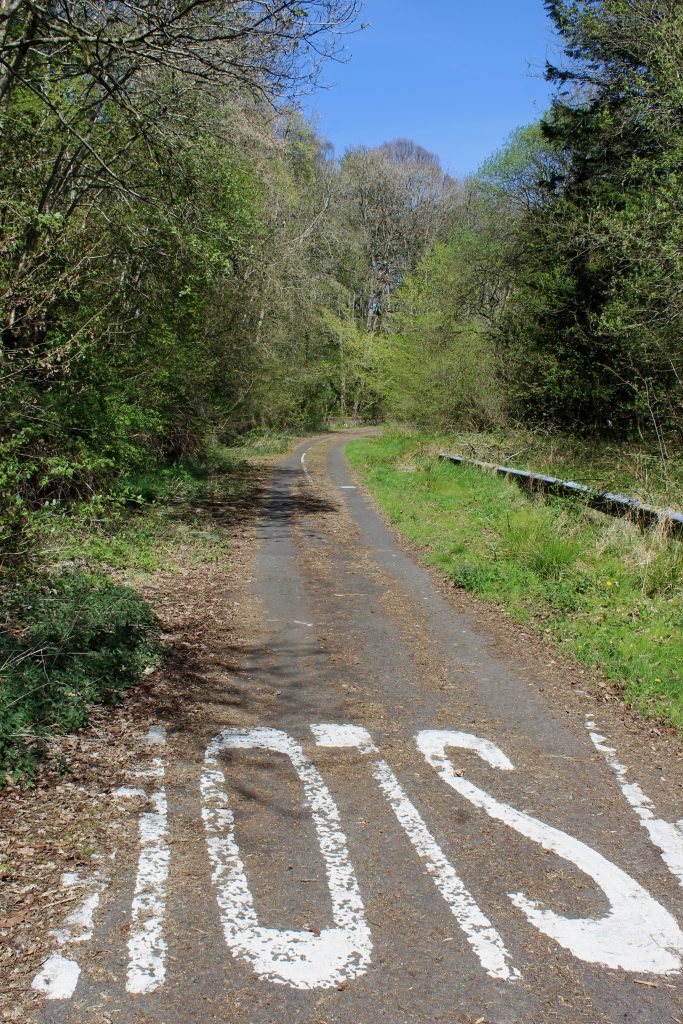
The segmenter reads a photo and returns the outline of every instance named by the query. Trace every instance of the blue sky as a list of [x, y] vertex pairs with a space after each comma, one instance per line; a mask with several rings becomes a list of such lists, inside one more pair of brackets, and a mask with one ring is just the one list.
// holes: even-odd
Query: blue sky
[[351, 63], [327, 65], [323, 79], [333, 87], [316, 93], [306, 104], [307, 110], [317, 115], [319, 131], [334, 144], [337, 155], [353, 144], [375, 145], [400, 136], [410, 138], [439, 155], [445, 168], [457, 176], [471, 172], [502, 143], [512, 129], [536, 119], [548, 105], [549, 86], [541, 79], [545, 56], [556, 54], [550, 25], [541, 0], [368, 0], [361, 20], [371, 23], [367, 29], [346, 39]]

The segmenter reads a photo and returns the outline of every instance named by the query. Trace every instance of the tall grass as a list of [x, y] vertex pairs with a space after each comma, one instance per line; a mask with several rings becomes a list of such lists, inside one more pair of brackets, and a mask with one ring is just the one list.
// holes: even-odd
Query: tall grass
[[683, 457], [675, 452], [663, 459], [660, 451], [641, 441], [615, 443], [605, 440], [576, 437], [529, 429], [507, 429], [487, 432], [457, 431], [435, 434], [421, 433], [420, 440], [423, 451], [435, 452], [443, 449], [487, 462], [547, 473], [561, 478], [572, 479], [596, 488], [626, 493], [651, 504], [683, 508]]

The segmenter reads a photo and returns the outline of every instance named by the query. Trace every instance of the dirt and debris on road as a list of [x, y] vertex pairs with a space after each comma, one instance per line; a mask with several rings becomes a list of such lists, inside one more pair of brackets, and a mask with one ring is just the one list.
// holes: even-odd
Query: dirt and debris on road
[[[586, 716], [618, 753], [621, 764], [672, 841], [682, 805], [683, 764], [679, 739], [629, 715], [612, 692], [536, 636], [510, 622], [500, 612], [450, 588], [396, 537], [349, 474], [339, 438], [307, 442], [280, 463], [236, 513], [223, 517], [234, 541], [230, 559], [157, 573], [142, 588], [159, 613], [170, 658], [114, 714], [99, 712], [89, 730], [60, 742], [72, 772], [67, 781], [46, 770], [36, 792], [5, 792], [8, 879], [2, 969], [10, 984], [4, 1019], [59, 1024], [194, 1024], [205, 1021], [293, 1024], [643, 1024], [680, 1017], [683, 899], [673, 859], [667, 861], [620, 788], [614, 769], [588, 735]], [[80, 972], [70, 996], [44, 1000], [30, 986], [75, 898], [59, 881], [72, 868], [82, 872], [110, 857], [90, 938], [68, 950]], [[169, 871], [151, 872], [144, 845], [163, 852]], [[164, 746], [150, 751], [144, 734], [163, 728]], [[116, 796], [140, 785], [137, 802]], [[220, 519], [220, 508], [204, 508], [197, 513]]]

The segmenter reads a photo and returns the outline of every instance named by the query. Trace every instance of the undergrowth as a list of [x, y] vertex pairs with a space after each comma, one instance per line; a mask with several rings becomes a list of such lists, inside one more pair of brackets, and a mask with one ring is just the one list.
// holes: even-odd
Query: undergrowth
[[276, 455], [283, 455], [288, 451], [297, 435], [284, 431], [262, 430], [253, 430], [232, 439], [228, 444], [216, 446], [211, 455], [210, 460], [226, 461], [230, 462], [240, 458], [245, 460]]
[[177, 570], [181, 562], [213, 562], [227, 556], [230, 549], [220, 510], [238, 499], [243, 490], [248, 473], [246, 449], [214, 448], [202, 464], [189, 463], [148, 472], [130, 479], [108, 493], [97, 496], [91, 501], [43, 509], [39, 518], [44, 550], [50, 561], [74, 563], [128, 574], [131, 581], [164, 567], [171, 572]]
[[231, 446], [215, 446], [202, 463], [160, 468], [125, 480], [87, 501], [49, 502], [32, 513], [31, 532], [38, 542], [31, 558], [0, 579], [0, 786], [6, 777], [30, 781], [49, 748], [50, 736], [84, 727], [94, 704], [114, 704], [155, 657], [155, 614], [133, 586], [158, 569], [174, 572], [191, 562], [215, 562], [230, 555], [230, 529], [248, 505], [254, 472], [249, 463], [286, 451], [292, 442], [288, 434], [254, 433]]
[[144, 600], [131, 588], [116, 584], [103, 575], [74, 569], [53, 574], [41, 574], [5, 590], [0, 601], [0, 776], [31, 777], [40, 758], [45, 754], [50, 734], [74, 730], [86, 724], [91, 708], [97, 704], [115, 704], [125, 689], [137, 682], [143, 669], [155, 659], [155, 616]]
[[597, 667], [609, 679], [623, 686], [625, 698], [642, 713], [654, 715], [679, 727], [683, 726], [683, 543], [667, 537], [662, 529], [643, 531], [625, 520], [609, 518], [575, 500], [530, 498], [516, 484], [475, 469], [437, 462], [433, 454], [432, 438], [394, 433], [381, 438], [357, 440], [347, 447], [349, 458], [391, 519], [409, 539], [426, 549], [425, 561], [438, 567], [456, 584], [488, 600], [496, 601], [520, 620], [534, 624], [586, 664]]

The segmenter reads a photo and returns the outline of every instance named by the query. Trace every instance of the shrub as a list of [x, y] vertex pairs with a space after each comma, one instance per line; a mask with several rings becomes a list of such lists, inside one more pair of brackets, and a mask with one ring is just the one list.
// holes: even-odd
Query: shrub
[[48, 734], [72, 730], [85, 725], [93, 705], [117, 703], [126, 688], [137, 682], [144, 667], [154, 659], [156, 618], [147, 603], [132, 589], [116, 584], [104, 576], [79, 570], [70, 570], [24, 583], [1, 596], [0, 657], [0, 782], [8, 775], [31, 776], [40, 757], [45, 753]]

